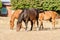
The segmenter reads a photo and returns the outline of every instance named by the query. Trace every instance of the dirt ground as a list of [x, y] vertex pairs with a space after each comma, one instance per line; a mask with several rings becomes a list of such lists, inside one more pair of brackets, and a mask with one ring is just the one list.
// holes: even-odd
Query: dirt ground
[[[60, 40], [60, 19], [56, 19], [56, 25], [55, 29], [51, 30], [47, 28], [53, 27], [52, 26], [52, 24], [51, 23], [47, 21], [48, 22], [44, 21], [44, 27], [45, 29], [44, 30], [36, 31], [27, 31], [21, 30], [23, 31], [16, 32], [16, 19], [15, 22], [14, 30], [10, 30], [9, 27], [10, 27], [9, 22], [10, 18], [8, 17], [0, 17], [0, 40]], [[29, 23], [28, 26], [30, 26]], [[23, 25], [24, 25], [24, 24], [23, 23]]]

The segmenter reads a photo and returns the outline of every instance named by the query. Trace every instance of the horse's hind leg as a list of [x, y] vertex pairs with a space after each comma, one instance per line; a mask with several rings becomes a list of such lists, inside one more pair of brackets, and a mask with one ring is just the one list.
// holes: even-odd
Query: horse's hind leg
[[30, 31], [32, 31], [33, 26], [33, 22], [31, 20], [31, 27]]
[[[31, 29], [30, 30], [34, 29], [32, 28], [36, 26], [35, 25], [36, 20], [32, 20], [31, 23]], [[34, 24], [34, 25], [33, 26], [33, 24]]]
[[36, 30], [37, 26], [36, 28], [36, 20], [33, 20], [33, 28], [32, 29]]
[[55, 28], [55, 19], [52, 19], [52, 23], [53, 27], [51, 28]]

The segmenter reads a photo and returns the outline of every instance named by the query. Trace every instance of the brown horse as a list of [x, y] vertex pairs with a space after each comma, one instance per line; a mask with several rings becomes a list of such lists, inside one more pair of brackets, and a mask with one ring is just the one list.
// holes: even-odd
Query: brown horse
[[55, 20], [57, 16], [57, 13], [54, 11], [44, 11], [40, 13], [39, 14], [39, 18], [38, 18], [41, 23], [40, 26], [39, 30], [41, 27], [43, 30], [43, 20], [50, 20], [52, 23], [54, 28], [55, 26]]
[[24, 9], [22, 13], [19, 15], [17, 23], [17, 31], [19, 31], [22, 27], [22, 19], [25, 23], [26, 27], [25, 29], [27, 30], [27, 26], [29, 19], [31, 22], [31, 29], [30, 29], [31, 31], [33, 27], [33, 23], [34, 25], [36, 20], [37, 20], [37, 13], [35, 9], [33, 8], [31, 9]]
[[11, 17], [10, 22], [10, 29], [13, 29], [14, 25], [15, 18], [16, 19], [18, 19], [19, 14], [23, 11], [19, 9], [18, 9], [16, 10], [15, 10]]

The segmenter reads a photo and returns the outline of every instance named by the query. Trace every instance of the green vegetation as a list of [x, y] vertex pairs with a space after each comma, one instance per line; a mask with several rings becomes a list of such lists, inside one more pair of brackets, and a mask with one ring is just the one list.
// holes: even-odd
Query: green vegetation
[[15, 9], [21, 8], [19, 9], [24, 8], [37, 8], [45, 10], [57, 10], [55, 11], [60, 10], [60, 0], [11, 0], [12, 8]]
[[2, 4], [1, 0], [0, 1], [0, 10], [2, 8]]

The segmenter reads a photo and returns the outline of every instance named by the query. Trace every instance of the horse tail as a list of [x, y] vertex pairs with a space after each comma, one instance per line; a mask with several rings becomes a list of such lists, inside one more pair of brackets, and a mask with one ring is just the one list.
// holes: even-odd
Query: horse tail
[[56, 19], [60, 18], [60, 16], [57, 12], [56, 17]]
[[56, 20], [58, 17], [59, 19], [58, 13], [56, 12], [54, 12]]

